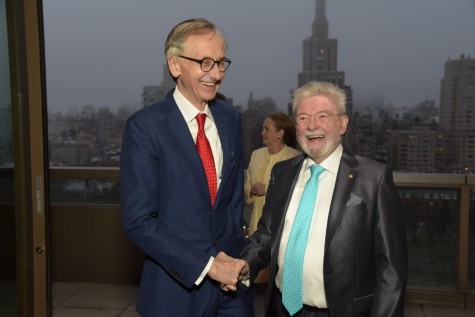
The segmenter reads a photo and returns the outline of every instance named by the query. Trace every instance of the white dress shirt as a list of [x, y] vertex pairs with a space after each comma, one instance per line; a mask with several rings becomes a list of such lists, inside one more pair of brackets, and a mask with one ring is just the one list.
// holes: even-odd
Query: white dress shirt
[[[326, 301], [323, 277], [323, 264], [327, 222], [338, 170], [343, 150], [341, 143], [331, 155], [320, 164], [326, 170], [319, 176], [319, 183], [314, 210], [312, 217], [304, 260], [303, 277], [303, 303], [307, 305], [314, 306], [324, 309], [328, 307]], [[279, 251], [278, 262], [279, 270], [276, 276], [276, 285], [282, 292], [282, 283], [284, 260], [288, 240], [295, 217], [304, 188], [311, 174], [310, 170], [310, 166], [316, 164], [312, 159], [307, 158], [302, 165], [285, 217], [283, 232]]]
[[[214, 159], [218, 183], [217, 186], [219, 187], [221, 180], [221, 176], [223, 161], [223, 154], [217, 128], [210, 110], [207, 103], [203, 112], [200, 111], [194, 106], [179, 92], [178, 87], [176, 87], [173, 96], [177, 105], [185, 120], [195, 143], [197, 138], [198, 128], [198, 124], [196, 118], [197, 114], [201, 113], [205, 113], [207, 117], [204, 128], [206, 136], [210, 144]], [[195, 282], [198, 286], [206, 276], [210, 269], [215, 258], [211, 256], [209, 261], [201, 274]]]
[[210, 144], [214, 159], [218, 184], [218, 189], [220, 184], [223, 160], [223, 154], [217, 128], [208, 105], [206, 105], [204, 110], [201, 112], [186, 99], [179, 91], [177, 86], [173, 94], [175, 101], [187, 124], [194, 141], [196, 144], [196, 140], [198, 131], [198, 125], [196, 119], [197, 114], [201, 113], [205, 113], [207, 117], [204, 128], [206, 136]]

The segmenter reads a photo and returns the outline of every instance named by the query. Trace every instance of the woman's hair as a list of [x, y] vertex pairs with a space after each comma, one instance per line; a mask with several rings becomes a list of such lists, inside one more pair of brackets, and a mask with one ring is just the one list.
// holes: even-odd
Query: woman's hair
[[223, 35], [219, 29], [211, 22], [203, 18], [199, 18], [193, 19], [186, 20], [176, 25], [170, 32], [167, 38], [165, 43], [165, 47], [164, 51], [167, 59], [172, 56], [177, 56], [183, 53], [184, 44], [187, 38], [191, 35], [196, 35], [205, 34], [211, 31], [212, 32], [223, 40], [225, 51], [227, 51], [227, 43]]
[[298, 145], [296, 137], [296, 130], [294, 122], [290, 116], [282, 112], [275, 112], [268, 115], [267, 118], [270, 118], [275, 124], [277, 130], [284, 129], [283, 142], [287, 145], [297, 149]]
[[333, 84], [325, 82], [310, 81], [293, 91], [292, 96], [293, 94], [292, 102], [293, 108], [293, 112], [295, 113], [297, 105], [302, 98], [312, 97], [319, 95], [325, 95], [331, 97], [335, 102], [337, 106], [339, 114], [346, 114], [346, 92]]

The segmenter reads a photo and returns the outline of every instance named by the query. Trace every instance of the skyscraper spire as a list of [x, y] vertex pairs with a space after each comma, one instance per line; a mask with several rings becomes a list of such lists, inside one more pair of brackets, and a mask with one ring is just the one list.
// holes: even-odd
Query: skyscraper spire
[[300, 86], [309, 81], [313, 80], [329, 82], [333, 83], [341, 87], [345, 87], [344, 72], [338, 70], [337, 65], [337, 56], [338, 46], [337, 39], [332, 39], [328, 37], [328, 21], [326, 17], [326, 0], [315, 0], [316, 7], [315, 16], [312, 26], [312, 35], [304, 40], [303, 47], [303, 71], [299, 75], [298, 82]]
[[316, 2], [316, 11], [315, 18], [312, 25], [312, 37], [315, 38], [328, 38], [328, 30], [329, 26], [328, 21], [326, 17], [326, 0], [315, 0]]
[[[322, 81], [332, 83], [344, 89], [347, 95], [347, 100], [346, 107], [347, 113], [351, 119], [353, 94], [351, 87], [345, 84], [345, 72], [338, 70], [337, 64], [338, 48], [338, 42], [336, 38], [329, 38], [328, 33], [328, 28], [329, 24], [326, 15], [326, 0], [315, 0], [316, 7], [315, 18], [312, 24], [312, 35], [303, 40], [303, 69], [298, 75], [298, 86], [300, 87], [304, 84], [310, 81]], [[348, 146], [351, 142], [351, 131], [347, 131], [343, 140], [344, 144]]]

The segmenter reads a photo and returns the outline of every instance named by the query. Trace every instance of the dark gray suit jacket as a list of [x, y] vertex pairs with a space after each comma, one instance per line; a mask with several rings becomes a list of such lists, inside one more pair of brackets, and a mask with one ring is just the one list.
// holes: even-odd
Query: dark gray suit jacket
[[[402, 208], [397, 191], [393, 182], [392, 171], [385, 165], [360, 156], [356, 156], [344, 149], [338, 173], [327, 224], [324, 260], [324, 279], [326, 298], [332, 317], [375, 316], [382, 317], [403, 316], [404, 306], [404, 295], [407, 271], [407, 253]], [[250, 264], [252, 282], [260, 270], [270, 263], [269, 297], [267, 303], [267, 316], [274, 316], [272, 295], [275, 287], [274, 279], [278, 269], [277, 261], [285, 214], [300, 170], [305, 157], [302, 156], [278, 163], [273, 168], [266, 198], [266, 203], [257, 230], [250, 238], [240, 256]]]

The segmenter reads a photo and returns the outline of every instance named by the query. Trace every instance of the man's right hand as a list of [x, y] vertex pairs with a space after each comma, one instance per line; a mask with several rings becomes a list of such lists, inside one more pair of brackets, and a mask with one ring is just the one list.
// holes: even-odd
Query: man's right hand
[[236, 285], [243, 268], [247, 262], [233, 258], [227, 255], [223, 252], [219, 252], [217, 256], [215, 257], [212, 265], [208, 273], [209, 276], [221, 284], [221, 288], [226, 291], [229, 290], [236, 291]]

